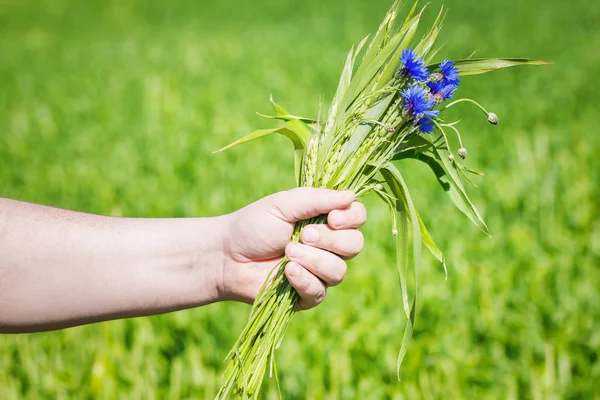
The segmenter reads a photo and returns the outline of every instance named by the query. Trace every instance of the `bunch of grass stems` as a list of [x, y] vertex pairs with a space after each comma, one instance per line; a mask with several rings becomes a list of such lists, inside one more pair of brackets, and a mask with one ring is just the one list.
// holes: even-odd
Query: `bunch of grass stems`
[[[415, 158], [428, 164], [455, 205], [479, 227], [487, 233], [487, 227], [465, 192], [461, 179], [470, 171], [454, 160], [445, 130], [456, 132], [460, 145], [459, 156], [464, 159], [466, 152], [455, 123], [444, 123], [440, 117], [431, 118], [430, 123], [435, 126], [435, 135], [420, 135], [419, 118], [407, 111], [402, 92], [411, 85], [425, 87], [423, 82], [416, 82], [399, 60], [402, 51], [410, 46], [422, 13], [416, 13], [416, 4], [411, 8], [402, 24], [395, 26], [400, 4], [396, 1], [373, 37], [360, 62], [355, 69], [355, 59], [368, 38], [349, 52], [337, 90], [325, 120], [321, 121], [320, 110], [315, 120], [294, 116], [273, 102], [277, 116], [267, 117], [285, 121], [288, 128], [263, 129], [254, 132], [221, 150], [273, 133], [282, 133], [293, 141], [295, 149], [296, 179], [299, 186], [316, 187], [338, 190], [352, 190], [359, 196], [371, 191], [376, 193], [391, 209], [393, 232], [397, 236], [396, 221], [401, 230], [398, 239], [398, 268], [407, 323], [398, 361], [398, 370], [412, 334], [417, 294], [421, 241], [445, 267], [443, 256], [431, 238], [416, 211], [400, 172], [390, 161], [406, 158]], [[226, 359], [227, 365], [223, 375], [225, 381], [216, 399], [227, 399], [231, 393], [253, 399], [257, 399], [267, 369], [276, 376], [275, 354], [298, 307], [299, 296], [283, 274], [289, 259], [283, 258], [264, 283], [256, 299], [248, 322]], [[545, 63], [536, 60], [506, 59], [470, 59], [454, 61], [454, 68], [462, 75], [479, 74], [516, 65], [539, 65]], [[431, 28], [414, 47], [414, 53], [425, 62], [432, 79], [441, 69], [441, 64], [430, 64], [438, 49], [432, 49], [443, 20], [441, 10]], [[296, 224], [290, 241], [299, 241], [300, 232], [306, 225], [326, 223], [327, 216], [320, 216]], [[406, 283], [410, 252], [413, 256], [415, 281], [413, 299], [409, 300]], [[471, 102], [482, 110], [490, 123], [497, 124], [497, 117], [472, 100], [460, 99], [445, 106], [440, 112], [460, 102]]]
[[[379, 165], [383, 165], [391, 159], [399, 143], [419, 130], [401, 116], [399, 91], [406, 86], [409, 79], [394, 77], [385, 87], [374, 92], [366, 90], [344, 114], [342, 123], [334, 126], [335, 115], [330, 114], [329, 124], [324, 127], [316, 122], [315, 131], [308, 144], [303, 164], [301, 182], [303, 186], [328, 188], [338, 190], [352, 190], [359, 196], [370, 190], [380, 191], [380, 186], [374, 180]], [[297, 309], [300, 297], [284, 275], [285, 266], [290, 261], [285, 257], [274, 269], [261, 290], [254, 304], [249, 320], [228, 356], [228, 364], [223, 375], [226, 381], [216, 398], [225, 399], [232, 392], [246, 398], [257, 398], [265, 374], [267, 369], [276, 376], [274, 356]], [[302, 229], [307, 225], [326, 223], [327, 217], [321, 216], [296, 223], [291, 241], [298, 241]], [[353, 152], [346, 151], [352, 136], [359, 126], [369, 126], [368, 132]], [[368, 119], [365, 114], [385, 97], [390, 104], [377, 120]], [[323, 148], [329, 143], [329, 148]]]
[[[375, 179], [380, 167], [390, 161], [399, 145], [409, 136], [418, 132], [418, 127], [402, 115], [400, 91], [410, 83], [410, 79], [395, 70], [387, 76], [381, 72], [375, 75], [354, 100], [342, 110], [337, 109], [343, 101], [339, 88], [328, 114], [327, 122], [323, 124], [317, 119], [304, 155], [300, 180], [300, 186], [328, 188], [338, 190], [352, 190], [359, 196], [371, 190], [377, 191], [380, 195], [387, 196]], [[289, 260], [284, 257], [271, 273], [257, 297], [248, 322], [227, 357], [227, 365], [223, 375], [225, 381], [216, 399], [226, 399], [233, 393], [245, 398], [257, 398], [267, 369], [277, 378], [275, 363], [275, 351], [279, 346], [298, 307], [299, 296], [285, 276], [284, 271]], [[393, 25], [397, 15], [398, 4], [396, 2], [379, 28], [376, 37], [365, 54], [375, 57], [380, 50], [385, 48], [393, 33]], [[302, 228], [310, 224], [326, 223], [326, 215], [296, 223], [291, 240], [298, 241]], [[383, 60], [377, 70], [382, 72], [389, 63], [397, 63], [398, 47], [392, 57]]]

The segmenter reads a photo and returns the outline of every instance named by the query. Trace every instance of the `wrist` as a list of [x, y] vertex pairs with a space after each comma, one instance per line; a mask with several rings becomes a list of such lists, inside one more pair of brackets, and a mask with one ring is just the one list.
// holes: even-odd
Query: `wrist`
[[191, 281], [194, 282], [195, 289], [191, 294], [194, 307], [223, 300], [226, 296], [223, 276], [227, 257], [226, 252], [226, 241], [229, 231], [230, 219], [229, 215], [225, 215], [215, 217], [198, 219], [195, 231], [196, 240], [198, 244], [194, 251], [192, 264], [195, 276]]
[[240, 254], [239, 244], [246, 241], [248, 232], [242, 233], [240, 238], [240, 232], [244, 232], [244, 228], [239, 226], [240, 221], [239, 210], [233, 213], [219, 217], [221, 218], [222, 256], [219, 266], [219, 278], [217, 282], [218, 293], [218, 297], [217, 301], [237, 301], [251, 303], [253, 299], [243, 292], [244, 287], [248, 285], [248, 281], [250, 280], [248, 264], [251, 260]]
[[151, 239], [147, 241], [148, 251], [148, 263], [154, 267], [140, 271], [139, 281], [148, 283], [145, 290], [153, 299], [153, 307], [162, 308], [166, 311], [191, 308], [219, 301], [222, 285], [222, 274], [224, 261], [223, 240], [226, 236], [228, 221], [225, 215], [208, 218], [188, 218], [156, 220], [145, 228], [145, 236]]

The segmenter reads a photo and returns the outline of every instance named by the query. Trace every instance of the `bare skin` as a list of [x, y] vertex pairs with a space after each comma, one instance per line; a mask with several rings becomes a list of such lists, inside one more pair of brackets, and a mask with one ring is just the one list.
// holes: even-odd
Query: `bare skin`
[[[308, 188], [299, 188], [265, 197], [231, 214], [210, 218], [155, 219], [107, 217], [70, 211], [0, 198], [0, 333], [15, 333], [53, 330], [112, 319], [151, 315], [200, 306], [219, 301], [231, 300], [252, 302], [268, 273], [285, 254], [291, 261], [286, 268], [286, 276], [301, 296], [300, 309], [312, 308], [324, 300], [327, 287], [339, 284], [346, 274], [346, 260], [358, 254], [363, 246], [363, 235], [357, 230], [366, 220], [366, 210], [362, 204], [354, 200], [354, 193]], [[328, 224], [307, 226], [301, 233], [301, 244], [288, 242], [296, 221], [328, 213]]]

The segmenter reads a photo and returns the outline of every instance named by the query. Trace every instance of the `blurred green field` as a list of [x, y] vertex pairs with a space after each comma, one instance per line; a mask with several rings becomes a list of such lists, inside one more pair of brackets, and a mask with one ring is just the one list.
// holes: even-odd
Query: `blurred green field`
[[[402, 383], [395, 379], [395, 364], [404, 325], [387, 209], [372, 198], [365, 199], [370, 211], [365, 252], [352, 262], [345, 283], [330, 291], [323, 307], [297, 315], [277, 356], [284, 399], [600, 399], [600, 95], [597, 84], [600, 71], [600, 8], [591, 1], [527, 0], [484, 2], [452, 0], [442, 37], [447, 43], [439, 57], [494, 56], [534, 57], [557, 63], [543, 68], [527, 67], [464, 79], [459, 95], [478, 99], [501, 117], [500, 127], [490, 126], [474, 109], [456, 107], [469, 155], [466, 165], [487, 173], [470, 192], [493, 232], [489, 239], [452, 206], [429, 171], [414, 161], [401, 163], [419, 210], [448, 259], [449, 279], [431, 257], [425, 257], [415, 336], [404, 365]], [[210, 152], [256, 128], [273, 126], [253, 113], [269, 111], [268, 94], [296, 114], [313, 116], [321, 94], [327, 103], [335, 89], [347, 49], [377, 27], [392, 0], [300, 1], [135, 1], [3, 0], [0, 4], [0, 196], [101, 214], [148, 217], [210, 216], [230, 212], [264, 195], [293, 186], [291, 149], [285, 138], [275, 137], [216, 156]], [[44, 334], [0, 336], [0, 399], [211, 399], [218, 389], [223, 360], [250, 312], [248, 305], [225, 303], [163, 316], [111, 322]], [[276, 398], [275, 381], [267, 379], [262, 397]], [[428, 15], [430, 21], [442, 2], [434, 0]]]

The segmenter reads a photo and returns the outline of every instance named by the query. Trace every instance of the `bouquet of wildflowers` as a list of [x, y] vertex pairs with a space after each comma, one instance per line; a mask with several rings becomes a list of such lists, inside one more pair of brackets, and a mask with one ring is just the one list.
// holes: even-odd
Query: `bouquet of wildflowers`
[[[475, 173], [462, 165], [454, 155], [448, 140], [450, 134], [457, 135], [460, 147], [456, 153], [463, 161], [467, 156], [456, 122], [448, 122], [443, 118], [445, 110], [459, 103], [468, 102], [480, 109], [491, 124], [498, 124], [498, 117], [471, 99], [460, 99], [449, 102], [455, 95], [460, 83], [460, 76], [479, 74], [516, 65], [538, 65], [544, 62], [526, 59], [471, 59], [431, 63], [437, 51], [434, 46], [442, 21], [442, 11], [427, 33], [415, 44], [413, 40], [422, 12], [417, 13], [415, 3], [402, 23], [398, 24], [399, 0], [392, 7], [364, 52], [361, 63], [355, 61], [369, 38], [364, 39], [348, 54], [337, 90], [325, 118], [319, 113], [316, 119], [300, 117], [290, 113], [271, 99], [276, 115], [265, 117], [284, 121], [286, 126], [255, 131], [221, 150], [274, 133], [283, 134], [293, 142], [294, 147], [296, 183], [300, 186], [319, 187], [340, 190], [353, 190], [359, 196], [369, 192], [375, 192], [391, 210], [392, 232], [397, 239], [397, 264], [401, 286], [403, 306], [407, 322], [398, 361], [399, 368], [411, 338], [414, 324], [422, 243], [445, 266], [443, 255], [429, 234], [414, 205], [401, 172], [393, 162], [410, 157], [419, 160], [431, 167], [437, 179], [456, 207], [486, 233], [487, 227], [466, 193], [463, 180], [470, 181], [469, 174]], [[284, 268], [288, 261], [285, 257], [271, 273], [256, 299], [248, 322], [228, 356], [223, 385], [216, 398], [225, 400], [232, 392], [246, 398], [257, 398], [267, 368], [271, 375], [275, 368], [274, 355], [296, 310], [299, 297], [284, 275]], [[298, 241], [300, 232], [305, 225], [326, 222], [326, 215], [297, 223], [291, 241]], [[414, 289], [409, 293], [409, 278]]]

